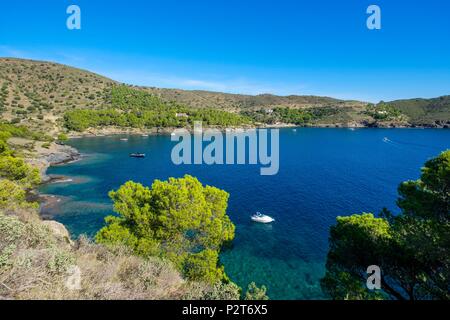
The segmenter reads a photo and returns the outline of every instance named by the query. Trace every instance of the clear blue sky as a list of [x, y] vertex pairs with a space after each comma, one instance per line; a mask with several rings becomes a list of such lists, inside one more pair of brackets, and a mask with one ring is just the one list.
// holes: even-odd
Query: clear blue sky
[[[418, 97], [429, 97], [450, 94], [450, 1], [446, 0], [341, 0], [290, 0], [176, 0], [129, 0], [125, 1], [85, 0], [26, 0], [20, 1], [3, 1], [0, 5], [0, 56], [19, 57], [55, 61], [91, 70], [123, 82], [150, 86], [213, 90], [239, 93], [310, 94], [371, 101]], [[82, 30], [70, 32], [66, 27], [66, 8], [71, 4], [78, 4], [82, 11]], [[380, 5], [382, 12], [382, 30], [372, 32], [366, 28], [366, 9], [371, 4]]]

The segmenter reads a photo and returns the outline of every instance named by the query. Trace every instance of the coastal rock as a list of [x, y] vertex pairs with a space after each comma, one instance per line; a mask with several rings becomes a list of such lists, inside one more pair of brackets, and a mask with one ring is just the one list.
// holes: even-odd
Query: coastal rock
[[41, 174], [42, 182], [47, 182], [51, 179], [46, 175], [46, 171], [49, 166], [60, 164], [76, 160], [80, 158], [80, 153], [74, 148], [63, 144], [43, 142], [44, 141], [36, 141], [28, 139], [16, 137], [8, 139], [8, 142], [14, 150], [20, 150], [23, 154], [25, 161], [29, 164], [39, 169]]
[[69, 146], [63, 145], [56, 145], [56, 148], [51, 152], [47, 154], [42, 154], [42, 159], [43, 159], [49, 163], [49, 165], [53, 165], [60, 164], [78, 159], [80, 155], [78, 151], [74, 148]]
[[42, 181], [47, 183], [51, 179], [46, 173], [49, 166], [61, 164], [77, 160], [81, 157], [80, 153], [74, 148], [66, 145], [60, 145], [53, 142], [49, 148], [36, 148], [37, 156], [29, 161], [40, 169]]
[[70, 238], [70, 234], [69, 232], [64, 225], [58, 222], [54, 221], [43, 221], [43, 224], [49, 228], [49, 229], [57, 239], [63, 243], [65, 243], [69, 246], [70, 246], [74, 245]]

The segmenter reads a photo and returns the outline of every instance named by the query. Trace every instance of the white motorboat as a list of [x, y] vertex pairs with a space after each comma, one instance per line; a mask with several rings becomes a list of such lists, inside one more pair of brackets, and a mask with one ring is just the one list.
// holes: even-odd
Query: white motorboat
[[257, 212], [257, 213], [251, 216], [252, 221], [260, 223], [270, 223], [275, 221], [276, 220], [267, 215], [264, 215], [259, 212]]

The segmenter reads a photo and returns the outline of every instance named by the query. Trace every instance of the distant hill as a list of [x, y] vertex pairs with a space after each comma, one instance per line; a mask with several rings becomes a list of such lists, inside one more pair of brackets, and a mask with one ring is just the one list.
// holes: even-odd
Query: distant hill
[[169, 89], [149, 87], [141, 87], [139, 88], [153, 94], [168, 102], [177, 102], [195, 108], [218, 108], [232, 112], [244, 112], [247, 114], [256, 115], [254, 118], [260, 122], [272, 124], [284, 121], [278, 117], [259, 117], [257, 113], [271, 112], [275, 109], [286, 108], [303, 110], [318, 109], [334, 110], [331, 112], [324, 112], [319, 120], [311, 120], [309, 125], [340, 125], [344, 126], [351, 125], [357, 125], [365, 121], [372, 121], [371, 117], [367, 117], [364, 113], [367, 103], [358, 101], [351, 101], [341, 100], [329, 97], [313, 96], [300, 96], [296, 95], [284, 96], [278, 96], [270, 94], [250, 95], [223, 93], [198, 90], [191, 90]]
[[10, 121], [19, 122], [35, 129], [47, 129], [54, 130], [66, 110], [77, 108], [99, 108], [107, 103], [110, 89], [116, 82], [96, 74], [55, 63], [5, 58], [0, 58], [0, 103], [1, 119]]
[[416, 99], [398, 100], [389, 102], [389, 104], [398, 109], [409, 117], [409, 122], [416, 125], [424, 125], [426, 126], [438, 124], [448, 124], [450, 121], [450, 96], [443, 96], [438, 98], [426, 99], [422, 99], [418, 98]]
[[232, 110], [238, 110], [252, 108], [271, 108], [277, 106], [286, 106], [296, 108], [316, 106], [337, 105], [345, 105], [345, 101], [328, 97], [310, 96], [298, 96], [294, 95], [288, 96], [278, 96], [269, 94], [251, 95], [234, 94], [196, 90], [163, 89], [159, 88], [142, 88], [168, 101], [176, 101], [194, 107], [215, 107]]
[[[218, 109], [231, 113], [244, 115], [256, 123], [275, 124], [286, 122], [301, 125], [330, 126], [402, 126], [413, 125], [442, 126], [450, 121], [450, 96], [432, 99], [417, 99], [392, 101], [387, 104], [400, 111], [391, 113], [396, 116], [381, 119], [375, 115], [384, 111], [375, 111], [365, 102], [340, 100], [329, 97], [309, 96], [280, 96], [265, 94], [255, 96], [195, 90], [186, 90], [131, 86], [129, 88], [138, 92], [154, 95], [164, 103], [182, 105], [184, 110], [209, 108]], [[31, 128], [54, 134], [62, 129], [64, 115], [73, 110], [85, 109], [94, 110], [115, 108], [112, 102], [112, 89], [122, 84], [97, 74], [60, 64], [48, 62], [8, 58], [0, 58], [0, 108], [1, 120], [21, 124]]]

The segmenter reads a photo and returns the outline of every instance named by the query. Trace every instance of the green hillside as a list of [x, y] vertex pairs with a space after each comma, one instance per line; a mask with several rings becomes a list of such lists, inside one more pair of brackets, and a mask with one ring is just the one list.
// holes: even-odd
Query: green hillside
[[346, 101], [328, 97], [308, 96], [280, 96], [265, 94], [255, 96], [204, 91], [195, 91], [132, 86], [123, 84], [90, 72], [55, 63], [9, 58], [0, 58], [0, 115], [3, 122], [17, 124], [55, 136], [62, 130], [84, 131], [88, 128], [109, 127], [107, 126], [138, 128], [171, 127], [189, 126], [196, 120], [201, 120], [208, 125], [219, 126], [290, 124], [312, 126], [400, 126], [419, 125], [444, 127], [450, 120], [450, 96], [432, 99], [423, 99], [401, 100], [374, 105], [358, 101]]
[[416, 99], [400, 100], [389, 102], [389, 104], [400, 110], [409, 117], [411, 124], [422, 125], [449, 124], [450, 120], [450, 96], [443, 96], [438, 98], [426, 99]]
[[215, 92], [196, 90], [189, 91], [189, 90], [170, 89], [154, 88], [143, 88], [143, 89], [160, 97], [166, 101], [176, 101], [194, 107], [202, 108], [215, 106], [221, 108], [229, 110], [236, 110], [256, 108], [269, 108], [277, 106], [287, 106], [295, 108], [318, 106], [325, 106], [330, 104], [337, 105], [345, 105], [345, 101], [327, 97], [311, 96], [298, 96], [294, 95], [288, 96], [278, 96], [269, 94], [251, 95], [234, 94]]
[[92, 109], [99, 108], [107, 104], [108, 97], [112, 86], [115, 82], [104, 77], [85, 71], [54, 63], [16, 59], [2, 58], [0, 62], [0, 110], [2, 119], [11, 122], [26, 125], [33, 129], [49, 131], [56, 131], [65, 112], [77, 108], [87, 108]]

